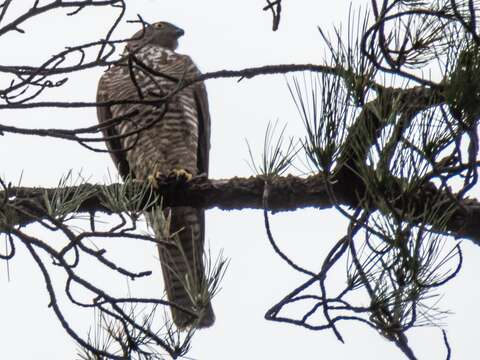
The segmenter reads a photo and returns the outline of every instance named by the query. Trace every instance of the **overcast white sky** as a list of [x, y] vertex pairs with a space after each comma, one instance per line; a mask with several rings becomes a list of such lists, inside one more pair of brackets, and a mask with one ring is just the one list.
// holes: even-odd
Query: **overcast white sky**
[[[217, 319], [214, 327], [196, 333], [190, 358], [205, 360], [233, 359], [404, 359], [403, 355], [390, 343], [369, 328], [358, 324], [339, 325], [347, 344], [341, 345], [331, 332], [313, 332], [290, 325], [267, 322], [263, 318], [266, 310], [304, 280], [274, 255], [264, 232], [262, 214], [258, 211], [229, 211], [210, 210], [207, 214], [207, 239], [214, 254], [223, 249], [225, 256], [231, 259], [220, 294], [213, 301]], [[316, 27], [327, 29], [347, 18], [349, 1], [318, 1], [306, 0], [284, 1], [282, 21], [278, 32], [272, 32], [270, 15], [261, 11], [265, 1], [257, 0], [228, 1], [222, 0], [195, 1], [177, 0], [137, 0], [128, 2], [127, 19], [133, 19], [138, 12], [149, 22], [164, 20], [172, 22], [185, 30], [178, 51], [190, 55], [204, 72], [225, 69], [235, 69], [266, 64], [295, 63], [320, 63], [325, 50]], [[284, 76], [265, 76], [238, 83], [235, 79], [213, 80], [207, 82], [211, 108], [212, 125], [211, 178], [252, 175], [246, 161], [248, 154], [245, 139], [260, 153], [266, 123], [277, 119], [288, 124], [287, 134], [301, 136], [303, 128], [287, 90]], [[48, 308], [48, 298], [39, 271], [23, 248], [19, 246], [17, 255], [9, 264], [11, 278], [8, 282], [5, 263], [0, 272], [2, 320], [0, 328], [0, 359], [75, 359], [76, 347]], [[61, 176], [71, 169], [76, 173], [80, 172], [91, 182], [105, 182], [109, 172], [115, 174], [109, 155], [90, 152], [75, 143], [39, 138], [7, 135], [0, 137], [1, 174], [9, 181], [17, 182], [23, 170], [23, 186], [55, 186]], [[24, 35], [13, 33], [1, 38], [1, 64], [38, 64], [64, 46], [96, 39], [108, 26], [115, 15], [110, 11], [87, 11], [77, 17], [67, 18], [60, 12], [40, 17], [26, 24]], [[478, 284], [479, 249], [466, 241], [463, 245], [465, 259], [461, 275], [442, 290], [445, 294], [439, 306], [454, 311], [445, 321], [455, 359], [477, 359], [480, 290]], [[272, 225], [279, 244], [294, 260], [317, 272], [324, 256], [334, 242], [345, 233], [345, 221], [333, 212], [308, 209], [273, 216]], [[0, 122], [17, 126], [74, 128], [96, 124], [95, 109], [45, 110], [2, 112]], [[134, 243], [118, 245], [110, 243], [101, 244], [138, 270], [150, 269], [155, 271], [154, 277], [131, 285], [134, 292], [154, 294], [163, 292], [154, 246]], [[71, 78], [68, 86], [49, 92], [48, 99], [93, 101], [101, 69], [96, 69]], [[410, 331], [410, 344], [421, 359], [442, 359], [446, 354], [438, 328], [423, 328]], [[86, 329], [92, 319], [91, 315], [72, 313], [71, 321]], [[130, 37], [139, 26], [124, 23], [119, 26], [117, 38]], [[127, 292], [124, 282], [115, 291], [123, 295]], [[25, 7], [34, 1], [16, 0]], [[104, 281], [101, 273], [96, 273], [100, 282]], [[356, 0], [355, 6], [367, 2]]]

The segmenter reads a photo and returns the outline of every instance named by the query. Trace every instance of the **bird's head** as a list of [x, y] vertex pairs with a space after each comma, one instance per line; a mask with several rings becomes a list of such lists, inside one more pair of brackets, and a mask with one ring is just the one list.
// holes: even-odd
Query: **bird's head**
[[184, 30], [168, 22], [162, 22], [164, 21], [154, 23], [137, 32], [128, 43], [128, 48], [132, 50], [145, 45], [154, 45], [166, 48], [174, 51], [178, 45], [178, 38], [184, 34]]

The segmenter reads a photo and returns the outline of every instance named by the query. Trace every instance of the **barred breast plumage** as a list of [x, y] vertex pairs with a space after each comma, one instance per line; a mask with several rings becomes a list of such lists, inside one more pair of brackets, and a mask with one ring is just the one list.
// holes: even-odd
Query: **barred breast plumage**
[[[194, 175], [200, 172], [208, 174], [209, 122], [208, 105], [204, 84], [200, 83], [186, 88], [171, 96], [169, 94], [176, 90], [178, 82], [173, 79], [189, 79], [201, 74], [189, 56], [176, 53], [173, 49], [155, 44], [155, 40], [146, 41], [135, 48], [134, 55], [145, 67], [153, 70], [155, 75], [139, 66], [131, 66], [127, 60], [130, 50], [128, 46], [120, 64], [111, 67], [100, 79], [97, 97], [98, 102], [116, 100], [157, 100], [169, 96], [167, 107], [138, 103], [118, 104], [107, 107], [97, 107], [100, 123], [134, 113], [113, 127], [107, 127], [104, 131], [106, 136], [134, 133], [143, 128], [139, 133], [120, 139], [108, 141], [107, 145], [120, 172], [124, 176], [132, 174], [135, 179], [144, 180], [157, 172], [167, 176], [173, 169], [183, 169]], [[171, 240], [171, 246], [159, 245], [159, 252], [168, 300], [198, 315], [197, 319], [186, 312], [172, 307], [173, 321], [182, 328], [192, 325], [198, 327], [210, 326], [214, 321], [214, 316], [208, 296], [203, 260], [204, 232], [204, 211], [188, 207], [176, 207], [171, 210], [171, 233], [176, 235]], [[155, 223], [155, 212], [147, 214], [147, 219], [151, 224]], [[156, 237], [160, 239], [161, 235], [157, 229]], [[170, 209], [166, 209], [164, 214], [169, 214]]]

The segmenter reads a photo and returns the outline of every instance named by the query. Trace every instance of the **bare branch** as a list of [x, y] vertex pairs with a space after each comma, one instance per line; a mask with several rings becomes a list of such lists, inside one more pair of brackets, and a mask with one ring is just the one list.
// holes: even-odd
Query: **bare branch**
[[273, 1], [269, 0], [266, 0], [268, 5], [266, 5], [263, 9], [263, 11], [267, 11], [270, 10], [272, 14], [272, 30], [274, 31], [278, 30], [279, 25], [280, 23], [282, 7], [282, 0], [277, 0]]

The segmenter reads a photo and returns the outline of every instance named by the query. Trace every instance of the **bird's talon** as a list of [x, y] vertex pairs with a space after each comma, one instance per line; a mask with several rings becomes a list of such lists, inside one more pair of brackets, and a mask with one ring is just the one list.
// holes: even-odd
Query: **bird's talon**
[[187, 182], [191, 181], [193, 177], [193, 175], [186, 170], [184, 169], [173, 169], [169, 175], [169, 177], [175, 178], [177, 181], [180, 180]]
[[156, 174], [154, 175], [152, 174], [147, 177], [147, 181], [151, 187], [155, 188], [153, 189], [158, 189], [158, 183]]

